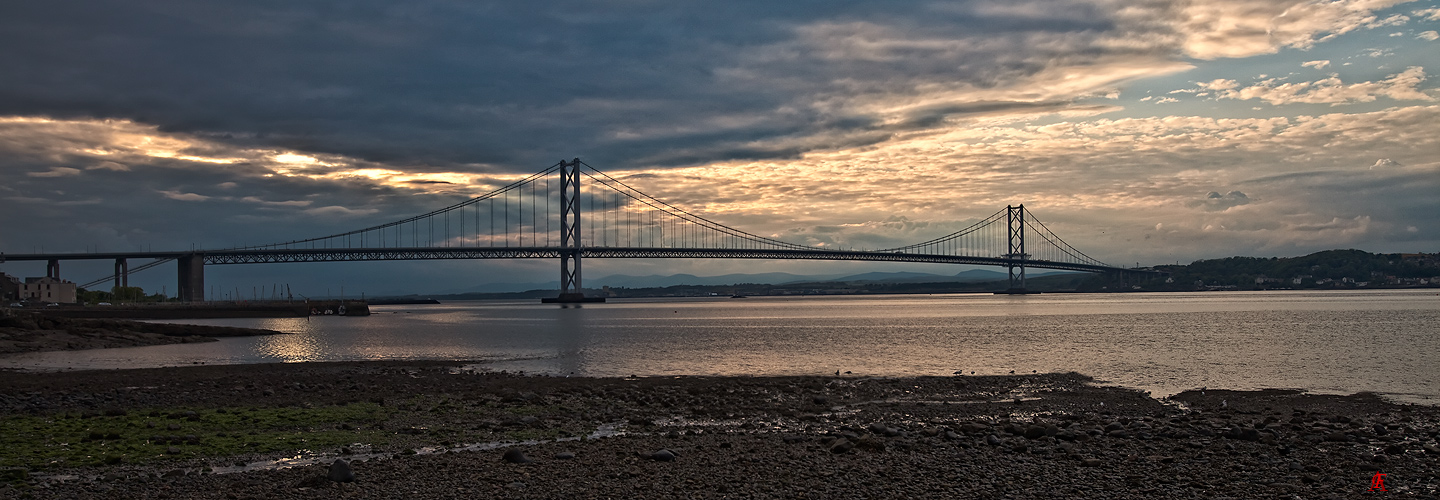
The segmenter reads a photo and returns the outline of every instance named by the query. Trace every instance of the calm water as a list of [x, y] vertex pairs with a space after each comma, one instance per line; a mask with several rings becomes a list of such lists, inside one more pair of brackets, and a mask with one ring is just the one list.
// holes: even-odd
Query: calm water
[[1440, 294], [1435, 290], [1343, 292], [1230, 292], [1122, 294], [971, 295], [672, 299], [626, 300], [568, 308], [531, 302], [474, 301], [422, 306], [376, 306], [371, 317], [352, 318], [192, 320], [196, 323], [276, 329], [295, 335], [225, 339], [214, 343], [0, 356], [0, 368], [66, 369], [373, 359], [476, 359], [495, 369], [596, 376], [698, 374], [742, 375], [819, 374], [850, 371], [857, 375], [947, 375], [957, 370], [986, 374], [1075, 371], [1109, 382], [1165, 395], [1196, 387], [1247, 389], [1271, 387], [1302, 388], [1324, 393], [1380, 392], [1402, 400], [1440, 404]]

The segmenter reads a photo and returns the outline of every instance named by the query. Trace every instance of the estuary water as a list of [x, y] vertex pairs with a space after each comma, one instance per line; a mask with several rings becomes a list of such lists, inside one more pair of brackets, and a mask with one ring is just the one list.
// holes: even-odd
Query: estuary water
[[580, 376], [735, 375], [814, 375], [850, 372], [852, 376], [967, 375], [1073, 371], [1092, 376], [1101, 382], [1143, 389], [1158, 397], [1198, 387], [1235, 389], [1298, 388], [1320, 393], [1377, 392], [1401, 401], [1440, 404], [1440, 290], [1421, 290], [1062, 294], [1003, 296], [984, 294], [638, 299], [565, 307], [528, 301], [460, 301], [437, 305], [375, 306], [370, 317], [192, 320], [175, 322], [275, 329], [292, 335], [222, 339], [218, 342], [100, 350], [36, 353], [0, 357], [0, 368], [52, 370], [311, 361], [450, 359], [474, 360], [489, 369]]

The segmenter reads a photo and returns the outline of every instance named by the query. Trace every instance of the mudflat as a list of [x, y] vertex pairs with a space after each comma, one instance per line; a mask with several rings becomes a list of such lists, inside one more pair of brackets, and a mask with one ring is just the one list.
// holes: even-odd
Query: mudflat
[[283, 334], [273, 330], [231, 327], [152, 323], [115, 319], [87, 319], [62, 317], [33, 313], [20, 312], [0, 317], [0, 354], [29, 352], [126, 347], [215, 341], [217, 337], [268, 335]]
[[1393, 404], [1371, 394], [1328, 396], [1291, 391], [1191, 391], [1160, 400], [1134, 390], [1103, 386], [1080, 374], [879, 378], [854, 376], [565, 378], [490, 372], [456, 361], [270, 364], [46, 373], [0, 372], [0, 465], [5, 466], [0, 497], [7, 498], [562, 498], [1353, 498], [1383, 486], [1387, 495], [1432, 499], [1440, 485], [1440, 412], [1435, 407]]

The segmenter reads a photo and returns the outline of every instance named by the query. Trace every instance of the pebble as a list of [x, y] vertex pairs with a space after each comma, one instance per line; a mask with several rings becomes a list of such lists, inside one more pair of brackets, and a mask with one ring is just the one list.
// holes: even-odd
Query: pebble
[[662, 449], [649, 455], [649, 458], [653, 460], [667, 462], [674, 461], [677, 457], [676, 453], [667, 449]]
[[329, 468], [328, 477], [331, 481], [338, 482], [355, 482], [355, 477], [354, 473], [348, 462], [342, 459], [336, 459]]
[[519, 449], [510, 449], [503, 453], [502, 459], [506, 462], [521, 464], [526, 463], [530, 463], [533, 461], [528, 457]]

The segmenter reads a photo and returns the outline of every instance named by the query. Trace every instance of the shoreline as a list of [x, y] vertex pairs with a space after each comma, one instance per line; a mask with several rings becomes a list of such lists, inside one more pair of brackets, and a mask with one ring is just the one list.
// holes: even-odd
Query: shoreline
[[[45, 427], [8, 432], [0, 459], [12, 470], [29, 455], [61, 452], [52, 445], [63, 440], [74, 453], [9, 471], [0, 498], [124, 498], [158, 493], [173, 498], [282, 498], [330, 493], [356, 498], [464, 498], [489, 496], [535, 498], [691, 496], [705, 498], [772, 496], [825, 498], [1108, 497], [1348, 498], [1365, 492], [1375, 471], [1385, 473], [1393, 494], [1423, 499], [1440, 489], [1440, 408], [1389, 403], [1372, 394], [1329, 396], [1287, 391], [1188, 391], [1160, 400], [1135, 390], [1101, 386], [1080, 374], [881, 378], [850, 376], [573, 378], [462, 370], [463, 361], [378, 361], [184, 367], [51, 373], [0, 372], [0, 423]], [[237, 468], [295, 455], [309, 449], [320, 463], [286, 468]], [[328, 465], [348, 457], [355, 482], [330, 482]], [[503, 456], [516, 449], [531, 462], [510, 464]], [[570, 440], [606, 429], [611, 437]]]
[[146, 322], [112, 318], [102, 319], [60, 317], [36, 313], [19, 313], [0, 317], [0, 355], [58, 351], [66, 351], [204, 342], [213, 342], [226, 337], [273, 335], [284, 335], [284, 332], [265, 329]]

